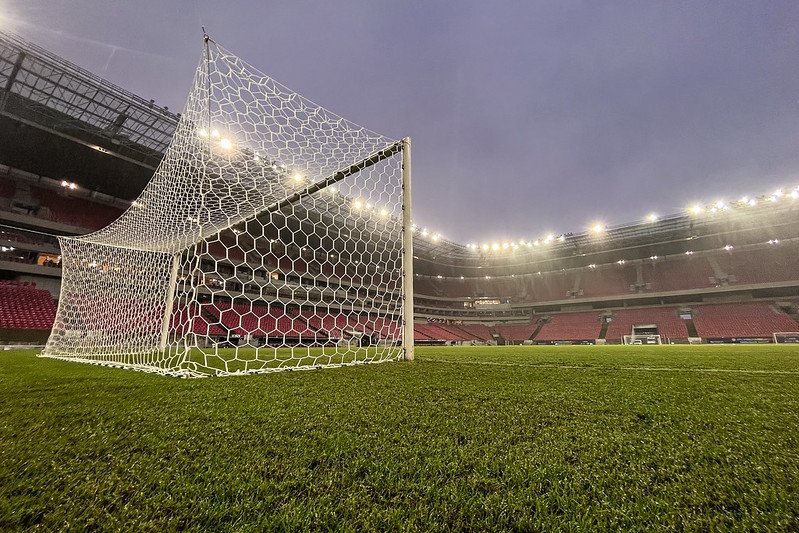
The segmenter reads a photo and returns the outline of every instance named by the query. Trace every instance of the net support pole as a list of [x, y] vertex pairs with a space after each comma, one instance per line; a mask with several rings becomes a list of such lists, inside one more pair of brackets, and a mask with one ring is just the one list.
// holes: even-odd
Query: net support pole
[[413, 266], [413, 240], [411, 208], [411, 139], [407, 137], [402, 140], [402, 209], [403, 281], [403, 343], [404, 359], [410, 361], [414, 360], [414, 336], [413, 283], [414, 279]]
[[170, 276], [170, 280], [167, 291], [164, 320], [162, 324], [161, 337], [159, 349], [162, 354], [166, 351], [172, 314], [172, 310], [177, 279], [177, 275], [179, 266], [179, 254], [175, 254], [173, 257], [173, 263]]

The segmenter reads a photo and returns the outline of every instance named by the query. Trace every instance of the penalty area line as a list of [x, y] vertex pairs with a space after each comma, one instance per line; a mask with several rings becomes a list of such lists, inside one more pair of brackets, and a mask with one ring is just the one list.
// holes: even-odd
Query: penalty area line
[[606, 370], [660, 372], [714, 373], [747, 374], [782, 375], [799, 375], [799, 370], [769, 370], [747, 369], [730, 369], [708, 368], [653, 367], [647, 366], [634, 367], [626, 366], [588, 365], [574, 365], [543, 363], [537, 364], [513, 363], [470, 361], [440, 360], [434, 362], [453, 364], [517, 367], [574, 370]]

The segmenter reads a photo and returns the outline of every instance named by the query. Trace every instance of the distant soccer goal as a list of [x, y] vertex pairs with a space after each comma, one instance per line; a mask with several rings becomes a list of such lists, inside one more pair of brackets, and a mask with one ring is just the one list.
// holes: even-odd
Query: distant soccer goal
[[410, 140], [394, 140], [347, 121], [283, 86], [206, 38], [194, 84], [171, 144], [148, 186], [121, 218], [100, 231], [82, 237], [61, 238], [63, 277], [55, 327], [41, 356], [117, 366], [172, 375], [220, 375], [320, 367], [413, 358], [412, 246], [410, 216]]
[[660, 335], [624, 335], [622, 339], [624, 345], [658, 345], [662, 344]]
[[779, 344], [799, 344], [799, 332], [778, 332], [773, 334], [774, 343]]

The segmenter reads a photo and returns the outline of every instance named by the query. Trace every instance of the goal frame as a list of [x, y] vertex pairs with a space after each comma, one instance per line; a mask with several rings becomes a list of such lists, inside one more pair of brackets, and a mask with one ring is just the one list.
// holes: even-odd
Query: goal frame
[[[799, 332], [773, 332], [773, 342], [776, 344], [799, 344]], [[796, 339], [795, 341], [785, 342], [780, 342], [778, 339], [781, 337], [790, 337]]]
[[[657, 334], [653, 335], [645, 334], [647, 335], [638, 335], [632, 334], [630, 335], [624, 335], [622, 338], [622, 343], [625, 345], [663, 345], [661, 335]], [[635, 342], [638, 340], [642, 340], [642, 342]], [[650, 340], [655, 342], [649, 342]]]
[[[183, 115], [166, 154], [144, 192], [116, 222], [89, 235], [61, 239], [62, 248], [71, 246], [70, 279], [62, 282], [56, 325], [41, 356], [171, 375], [227, 375], [289, 369], [316, 368], [414, 358], [413, 301], [413, 254], [410, 138], [394, 140], [356, 125], [297, 94], [218, 46], [206, 34], [204, 53]], [[327, 347], [340, 319], [377, 334], [380, 355], [323, 351], [321, 356], [299, 353], [306, 348]], [[246, 334], [246, 348], [253, 337], [257, 333], [254, 359], [236, 350], [231, 360], [223, 359], [213, 336]], [[271, 358], [260, 358], [259, 346], [275, 332], [284, 339], [270, 344]], [[369, 222], [376, 199], [386, 205], [378, 213], [384, 222]], [[322, 230], [303, 233], [303, 223], [313, 227], [318, 215]], [[280, 280], [273, 285], [254, 280], [256, 269], [264, 279]], [[190, 361], [192, 350], [199, 350], [204, 362]], [[207, 364], [210, 359], [220, 359], [223, 369]], [[390, 178], [389, 184], [372, 179], [376, 175]], [[335, 318], [335, 324], [321, 325], [325, 318]], [[309, 255], [314, 267], [303, 271]], [[290, 325], [272, 324], [287, 317]], [[276, 351], [291, 348], [286, 358]], [[341, 217], [350, 217], [344, 228]]]

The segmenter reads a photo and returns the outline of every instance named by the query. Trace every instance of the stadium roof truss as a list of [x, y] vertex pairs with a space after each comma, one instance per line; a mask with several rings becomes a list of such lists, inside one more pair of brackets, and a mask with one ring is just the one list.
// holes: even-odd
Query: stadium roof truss
[[163, 155], [175, 131], [179, 116], [116, 86], [37, 46], [11, 34], [0, 32], [0, 114], [90, 147], [146, 167], [154, 168]]

